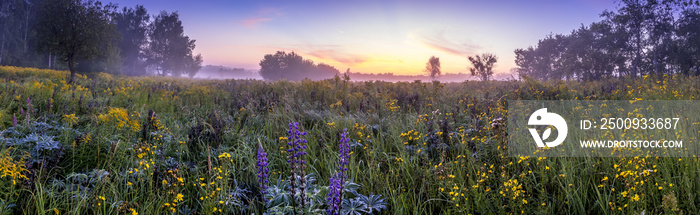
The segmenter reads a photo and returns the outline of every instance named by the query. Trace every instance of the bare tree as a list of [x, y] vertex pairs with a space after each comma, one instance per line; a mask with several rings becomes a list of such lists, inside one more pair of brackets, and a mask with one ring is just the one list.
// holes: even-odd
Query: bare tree
[[429, 74], [430, 75], [432, 79], [436, 79], [437, 77], [441, 75], [441, 67], [440, 62], [438, 57], [432, 56], [431, 56], [429, 60], [426, 64], [426, 68], [425, 72]]
[[469, 68], [472, 76], [477, 76], [483, 81], [488, 81], [491, 76], [493, 76], [493, 71], [492, 69], [497, 61], [497, 57], [493, 54], [489, 53], [482, 53], [481, 55], [471, 56], [467, 57], [473, 66], [472, 68]]

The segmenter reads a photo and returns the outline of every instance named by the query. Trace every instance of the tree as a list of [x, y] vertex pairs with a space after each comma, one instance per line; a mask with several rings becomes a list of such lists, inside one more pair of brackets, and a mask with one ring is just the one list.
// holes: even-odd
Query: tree
[[493, 74], [493, 70], [492, 69], [497, 61], [497, 57], [493, 54], [487, 53], [482, 53], [481, 55], [469, 56], [468, 58], [471, 63], [473, 67], [469, 69], [472, 76], [478, 76], [481, 81], [488, 81]]
[[116, 33], [114, 24], [110, 23], [109, 15], [116, 6], [110, 5], [103, 6], [100, 1], [84, 0], [47, 0], [43, 6], [38, 16], [36, 30], [38, 37], [37, 49], [57, 54], [61, 60], [67, 62], [71, 73], [69, 83], [73, 83], [76, 75], [76, 62], [83, 60], [89, 60], [104, 56], [104, 50], [113, 49]]
[[26, 64], [28, 58], [34, 58], [38, 56], [29, 56], [33, 50], [29, 49], [33, 44], [30, 43], [32, 33], [31, 24], [33, 22], [36, 15], [36, 0], [4, 0], [0, 2], [0, 64], [7, 65], [19, 65]]
[[193, 56], [192, 51], [195, 47], [195, 40], [190, 40], [188, 36], [184, 35], [184, 29], [180, 20], [177, 12], [169, 13], [162, 11], [150, 25], [150, 29], [149, 36], [151, 40], [148, 50], [148, 60], [149, 64], [153, 65], [157, 73], [161, 75], [167, 75], [180, 76], [185, 73], [190, 76], [194, 76], [201, 66], [202, 59], [201, 55]]
[[696, 9], [683, 10], [681, 18], [678, 21], [678, 26], [677, 33], [679, 37], [674, 46], [676, 56], [674, 58], [675, 62], [679, 67], [681, 73], [688, 75], [700, 75], [700, 10]]
[[201, 65], [203, 61], [201, 54], [191, 57], [187, 57], [185, 63], [185, 69], [184, 73], [188, 75], [192, 79], [198, 72], [202, 67]]
[[282, 79], [296, 81], [300, 81], [305, 78], [309, 78], [313, 80], [320, 80], [333, 78], [333, 77], [340, 72], [335, 68], [329, 65], [323, 63], [315, 64], [310, 60], [305, 60], [299, 55], [293, 52], [287, 53], [283, 51], [278, 51], [274, 54], [266, 54], [259, 64], [261, 68], [259, 72], [262, 77], [266, 80], [274, 81]]
[[120, 52], [120, 56], [122, 63], [123, 74], [135, 76], [143, 75], [146, 73], [145, 52], [148, 42], [148, 28], [150, 17], [145, 9], [142, 5], [138, 5], [133, 8], [124, 7], [121, 13], [116, 13], [114, 16], [114, 21], [116, 25], [116, 28], [122, 38], [119, 43]]
[[434, 80], [439, 76], [441, 75], [441, 67], [440, 62], [438, 57], [432, 56], [431, 56], [426, 64], [426, 67], [425, 72], [429, 74], [432, 79]]

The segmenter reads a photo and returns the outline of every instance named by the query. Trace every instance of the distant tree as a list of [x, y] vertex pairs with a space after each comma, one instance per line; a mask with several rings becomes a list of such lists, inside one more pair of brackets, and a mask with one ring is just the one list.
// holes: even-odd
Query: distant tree
[[23, 66], [41, 66], [38, 61], [45, 60], [41, 54], [35, 53], [34, 34], [34, 25], [39, 6], [41, 0], [2, 0], [0, 3], [0, 64], [4, 65]]
[[678, 26], [677, 33], [679, 37], [674, 46], [675, 52], [675, 56], [674, 58], [675, 62], [679, 67], [681, 73], [688, 75], [700, 75], [700, 10], [695, 9], [695, 10], [684, 10], [681, 17], [678, 21]]
[[493, 74], [493, 70], [492, 70], [494, 66], [497, 61], [497, 57], [493, 54], [488, 53], [484, 53], [480, 55], [470, 56], [468, 58], [472, 65], [472, 68], [469, 69], [472, 76], [478, 76], [480, 80], [484, 81], [488, 81]]
[[431, 56], [426, 64], [426, 67], [425, 72], [429, 74], [432, 79], [436, 79], [437, 77], [441, 75], [441, 67], [440, 62], [438, 57], [432, 56]]
[[116, 46], [115, 42], [116, 32], [114, 24], [110, 23], [109, 16], [116, 6], [110, 5], [103, 6], [101, 2], [89, 0], [47, 0], [43, 6], [38, 16], [36, 30], [38, 36], [37, 43], [37, 48], [44, 51], [57, 54], [62, 60], [67, 62], [71, 73], [69, 83], [73, 83], [76, 75], [76, 61], [95, 59], [99, 57], [105, 57], [105, 50], [111, 50]]
[[266, 54], [259, 64], [261, 68], [259, 72], [262, 77], [266, 80], [274, 81], [284, 79], [294, 81], [300, 81], [306, 78], [314, 80], [320, 80], [333, 78], [333, 77], [340, 72], [335, 68], [329, 65], [323, 63], [315, 64], [310, 60], [305, 60], [299, 55], [293, 52], [287, 53], [283, 51], [278, 51], [274, 54]]
[[195, 47], [195, 40], [190, 40], [188, 36], [184, 35], [184, 29], [180, 20], [177, 12], [169, 13], [162, 11], [150, 25], [150, 29], [149, 36], [151, 40], [147, 51], [148, 61], [155, 69], [157, 74], [164, 75], [180, 76], [185, 73], [190, 76], [194, 76], [201, 66], [202, 59], [201, 55], [193, 56], [192, 51]]
[[202, 67], [201, 65], [203, 61], [201, 54], [198, 54], [198, 55], [191, 57], [186, 58], [185, 65], [185, 70], [184, 72], [191, 78], [193, 78], [198, 72]]
[[146, 66], [145, 61], [146, 57], [145, 52], [148, 42], [148, 30], [150, 18], [145, 8], [141, 5], [138, 5], [133, 8], [124, 7], [120, 13], [115, 13], [114, 20], [117, 30], [122, 38], [119, 43], [120, 53], [119, 52], [122, 62], [122, 66], [123, 74], [127, 75], [136, 76], [144, 75], [146, 72]]

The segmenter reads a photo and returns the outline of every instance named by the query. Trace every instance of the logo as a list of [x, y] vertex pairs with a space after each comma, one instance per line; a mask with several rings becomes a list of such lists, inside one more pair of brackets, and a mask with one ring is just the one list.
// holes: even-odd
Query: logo
[[[536, 143], [537, 147], [554, 147], [562, 144], [565, 139], [567, 135], [568, 129], [566, 122], [561, 116], [555, 113], [548, 113], [547, 108], [543, 108], [534, 112], [530, 117], [528, 121], [528, 125], [533, 126], [548, 126], [540, 137], [539, 133], [538, 135], [536, 128], [528, 128], [532, 136]], [[552, 141], [544, 142], [551, 134], [552, 130], [550, 126], [552, 126], [557, 130], [558, 134], [556, 139]]]

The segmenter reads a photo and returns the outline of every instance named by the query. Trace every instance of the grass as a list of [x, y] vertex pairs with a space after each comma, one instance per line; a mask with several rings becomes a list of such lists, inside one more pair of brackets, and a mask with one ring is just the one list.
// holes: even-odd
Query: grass
[[[73, 86], [65, 83], [69, 72], [0, 66], [0, 154], [3, 162], [0, 195], [0, 214], [157, 214], [290, 213], [295, 203], [289, 195], [290, 166], [287, 162], [287, 132], [289, 123], [298, 121], [308, 140], [305, 171], [310, 176], [305, 196], [314, 204], [304, 209], [310, 213], [325, 212], [330, 177], [337, 171], [340, 131], [348, 129], [351, 149], [347, 175], [352, 184], [346, 184], [345, 200], [379, 194], [387, 209], [373, 213], [390, 214], [634, 214], [645, 213], [698, 214], [699, 167], [697, 158], [575, 158], [507, 157], [505, 124], [498, 118], [507, 118], [507, 100], [696, 100], [700, 90], [698, 77], [669, 76], [606, 80], [598, 82], [539, 82], [534, 80], [449, 83], [398, 82], [351, 82], [338, 78], [324, 81], [268, 82], [249, 80], [206, 81], [161, 77], [130, 78], [99, 74], [82, 75]], [[257, 177], [256, 156], [260, 144], [268, 153], [270, 175], [268, 195], [262, 196]], [[343, 212], [352, 212], [347, 204]], [[18, 121], [13, 127], [13, 115]]]

